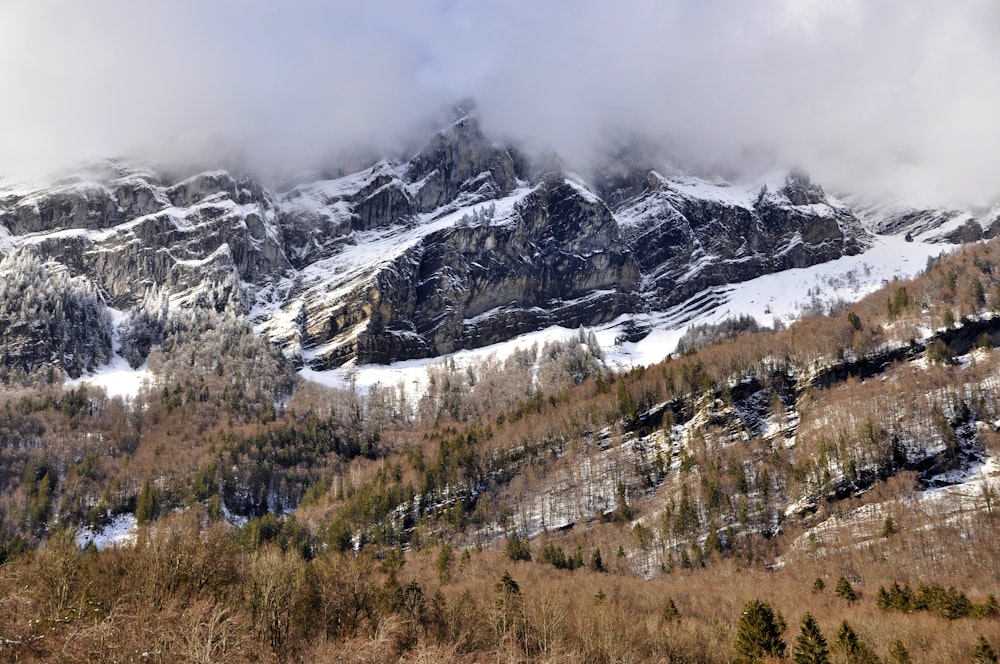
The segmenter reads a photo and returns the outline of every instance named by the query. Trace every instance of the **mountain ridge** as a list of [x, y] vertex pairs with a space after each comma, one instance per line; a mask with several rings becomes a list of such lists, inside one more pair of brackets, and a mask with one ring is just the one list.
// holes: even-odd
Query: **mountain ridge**
[[[244, 317], [296, 362], [321, 371], [350, 362], [361, 364], [438, 356], [460, 349], [484, 346], [552, 325], [578, 327], [667, 310], [714, 288], [862, 252], [871, 245], [872, 231], [889, 228], [862, 222], [847, 205], [829, 195], [800, 169], [773, 175], [749, 185], [678, 174], [667, 176], [646, 165], [595, 178], [595, 184], [487, 138], [474, 115], [464, 115], [437, 133], [409, 160], [383, 159], [362, 170], [341, 177], [297, 183], [278, 192], [248, 174], [213, 169], [182, 178], [110, 161], [42, 187], [0, 190], [1, 252], [12, 253], [28, 248], [94, 284], [109, 306], [128, 312], [167, 296], [173, 308], [204, 307]], [[52, 359], [39, 356], [38, 368]]]

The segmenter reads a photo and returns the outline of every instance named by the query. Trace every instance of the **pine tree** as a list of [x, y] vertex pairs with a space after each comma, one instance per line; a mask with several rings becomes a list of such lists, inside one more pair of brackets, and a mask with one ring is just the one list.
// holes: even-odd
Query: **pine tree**
[[435, 565], [440, 583], [447, 584], [451, 577], [451, 570], [454, 557], [452, 547], [446, 543], [440, 549]]
[[897, 639], [892, 644], [889, 652], [891, 660], [897, 664], [912, 664], [909, 654], [903, 643]]
[[737, 655], [737, 661], [743, 664], [753, 664], [761, 661], [766, 656], [783, 658], [786, 645], [780, 637], [785, 628], [784, 621], [765, 600], [750, 600], [739, 617], [734, 645]]
[[505, 554], [511, 561], [530, 561], [532, 558], [529, 544], [526, 537], [522, 540], [516, 533], [507, 539], [505, 547]]
[[855, 602], [858, 598], [857, 594], [849, 580], [845, 577], [840, 577], [836, 585], [835, 594], [843, 598], [849, 602]]
[[668, 623], [678, 621], [680, 617], [679, 611], [673, 599], [668, 597], [664, 605], [661, 615], [661, 623]]
[[807, 613], [803, 619], [793, 655], [793, 659], [796, 664], [827, 664], [829, 660], [829, 653], [826, 640], [822, 634], [818, 624], [811, 614]]
[[142, 524], [150, 522], [155, 516], [157, 509], [157, 500], [156, 491], [147, 480], [143, 486], [137, 499], [135, 512], [137, 523]]
[[894, 520], [890, 514], [885, 519], [883, 526], [882, 535], [883, 538], [887, 538], [891, 536], [897, 532], [897, 528]]
[[595, 548], [592, 554], [590, 564], [590, 570], [597, 572], [601, 572], [605, 571], [600, 550], [599, 548]]
[[846, 620], [842, 624], [838, 632], [836, 643], [837, 648], [844, 654], [848, 661], [854, 664], [879, 664], [879, 659], [864, 642], [863, 643]]

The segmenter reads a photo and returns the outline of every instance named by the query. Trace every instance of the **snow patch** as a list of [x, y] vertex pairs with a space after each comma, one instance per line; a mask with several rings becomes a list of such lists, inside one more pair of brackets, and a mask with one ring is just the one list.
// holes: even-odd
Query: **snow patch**
[[136, 542], [136, 533], [138, 526], [136, 518], [133, 514], [122, 514], [113, 518], [109, 524], [96, 530], [88, 526], [81, 529], [75, 538], [77, 545], [82, 548], [92, 544], [100, 551], [110, 548], [129, 546], [134, 546]]
[[103, 388], [110, 397], [134, 398], [142, 388], [152, 383], [154, 379], [146, 362], [137, 369], [132, 369], [123, 357], [116, 355], [111, 362], [93, 373], [88, 375], [84, 375], [77, 379], [68, 380], [63, 383], [64, 389], [71, 389], [86, 385]]
[[305, 366], [299, 373], [302, 378], [337, 389], [352, 389], [366, 391], [376, 386], [389, 387], [403, 386], [409, 397], [418, 400], [426, 391], [429, 375], [428, 370], [433, 367], [447, 365], [461, 369], [481, 363], [490, 358], [503, 361], [516, 351], [577, 337], [578, 330], [555, 326], [543, 330], [523, 335], [507, 341], [475, 349], [464, 350], [438, 357], [395, 362], [389, 365], [366, 364], [362, 365], [347, 364], [337, 369], [318, 371]]

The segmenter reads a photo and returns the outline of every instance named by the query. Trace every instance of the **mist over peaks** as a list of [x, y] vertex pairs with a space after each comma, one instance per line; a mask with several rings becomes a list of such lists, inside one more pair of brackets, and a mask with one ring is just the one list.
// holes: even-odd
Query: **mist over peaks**
[[394, 0], [378, 3], [305, 1], [292, 4], [222, 0], [131, 3], [105, 0], [85, 4], [53, 0], [0, 8], [0, 84], [8, 101], [0, 113], [0, 174], [33, 175], [85, 159], [120, 155], [183, 162], [237, 155], [252, 168], [286, 174], [371, 155], [409, 156], [446, 117], [444, 111], [457, 99], [473, 97], [487, 133], [539, 153], [553, 153], [583, 173], [625, 145], [639, 145], [695, 167], [755, 168], [798, 163], [831, 188], [929, 202], [989, 203], [999, 192], [1000, 134], [994, 127], [1000, 112], [999, 6], [989, 0], [963, 0], [945, 4], [924, 0], [765, 0], [753, 4], [731, 0], [532, 3], [522, 0], [491, 4], [462, 0], [410, 3]]

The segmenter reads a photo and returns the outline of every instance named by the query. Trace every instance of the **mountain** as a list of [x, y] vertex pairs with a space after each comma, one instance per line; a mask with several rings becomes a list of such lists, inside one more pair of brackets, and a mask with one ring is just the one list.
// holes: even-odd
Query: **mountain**
[[[815, 616], [812, 639], [825, 630], [836, 660], [907, 660], [907, 647], [936, 662], [966, 661], [1000, 641], [997, 507], [1000, 441], [1000, 239], [933, 258], [966, 220], [932, 211], [895, 222], [890, 209], [835, 199], [799, 170], [745, 182], [693, 175], [648, 163], [610, 163], [586, 179], [488, 139], [468, 116], [438, 134], [409, 160], [384, 159], [356, 172], [272, 186], [236, 169], [190, 173], [107, 162], [51, 182], [3, 188], [0, 275], [0, 607], [0, 655], [20, 661], [123, 659], [262, 661], [467, 661], [503, 655], [521, 661], [734, 661], [751, 635], [750, 608], [767, 609], [776, 638], [784, 621]], [[426, 356], [511, 338], [553, 323], [576, 329], [521, 336], [498, 352], [462, 353], [437, 363], [409, 362], [424, 378], [333, 390], [295, 376], [360, 362]], [[72, 379], [109, 363], [137, 380], [127, 399]], [[618, 372], [614, 358], [650, 342], [660, 355]], [[676, 355], [660, 327], [688, 325]], [[891, 260], [899, 260], [915, 278], [888, 279]], [[735, 316], [748, 301], [755, 317]], [[779, 324], [763, 325], [772, 305]]]
[[[310, 177], [285, 187], [269, 187], [247, 172], [216, 170], [188, 174], [119, 162], [99, 162], [47, 183], [0, 186], [0, 250], [7, 254], [29, 251], [94, 287], [110, 308], [135, 316], [152, 308], [205, 308], [245, 317], [290, 357], [313, 368], [438, 356], [459, 349], [488, 345], [555, 324], [568, 327], [589, 326], [675, 307], [714, 287], [858, 253], [871, 244], [871, 235], [853, 212], [798, 170], [750, 184], [676, 174], [665, 176], [652, 167], [632, 166], [587, 182], [579, 176], [488, 138], [474, 116], [466, 115], [435, 135], [409, 160], [384, 159], [363, 170], [336, 178]], [[42, 350], [23, 367], [30, 371], [53, 361], [53, 353]], [[82, 363], [71, 358], [62, 367], [75, 377]], [[638, 324], [627, 333], [635, 337], [648, 329]]]

